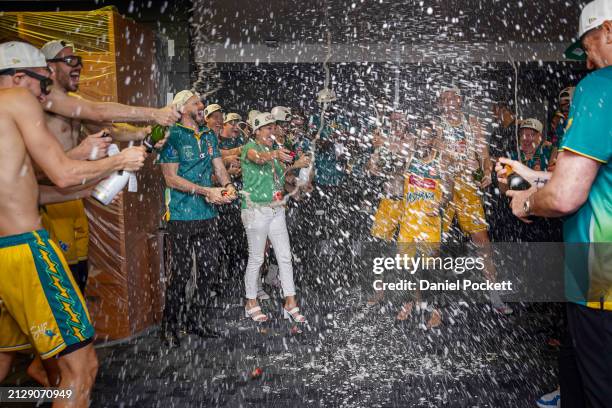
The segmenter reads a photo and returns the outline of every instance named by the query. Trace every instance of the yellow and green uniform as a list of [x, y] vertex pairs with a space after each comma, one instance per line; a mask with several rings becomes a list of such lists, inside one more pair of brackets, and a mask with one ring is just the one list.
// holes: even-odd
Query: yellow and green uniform
[[94, 329], [84, 300], [61, 252], [45, 230], [38, 231], [0, 238], [0, 282], [0, 353], [27, 349], [33, 347], [43, 360], [52, 357], [69, 347], [91, 340], [94, 334]]
[[[194, 130], [179, 123], [170, 128], [168, 139], [160, 155], [159, 163], [179, 163], [177, 175], [195, 184], [206, 187], [212, 187], [213, 159], [221, 157], [217, 137], [210, 129], [203, 127]], [[166, 212], [165, 217], [166, 221], [182, 221], [205, 220], [216, 217], [218, 213], [214, 205], [207, 202], [202, 195], [185, 192], [170, 188], [166, 188], [165, 197]]]
[[87, 218], [82, 200], [74, 200], [65, 202], [53, 204], [49, 204], [42, 207], [41, 216], [43, 227], [49, 232], [51, 239], [57, 243], [62, 251], [69, 266], [88, 259], [89, 231]]
[[282, 194], [285, 180], [284, 173], [284, 169], [276, 159], [267, 162], [263, 164], [258, 164], [253, 162], [247, 158], [248, 151], [252, 149], [258, 152], [270, 152], [272, 149], [258, 143], [254, 139], [246, 144], [242, 150], [241, 159], [241, 165], [243, 182], [242, 199], [242, 209], [248, 208], [249, 204], [263, 205], [270, 204], [274, 199], [274, 194]]
[[578, 210], [564, 221], [564, 239], [566, 243], [565, 260], [566, 295], [569, 301], [594, 308], [612, 310], [612, 227], [612, 66], [596, 71], [584, 78], [578, 85], [571, 105], [567, 128], [561, 144], [560, 151], [571, 152], [597, 161], [601, 166], [591, 187], [587, 201]]
[[372, 236], [389, 241], [393, 239], [394, 234], [399, 224], [399, 233], [397, 241], [401, 243], [417, 243], [421, 242], [434, 243], [439, 243], [441, 235], [441, 217], [426, 215], [435, 209], [442, 200], [442, 192], [440, 176], [439, 160], [435, 157], [429, 161], [422, 161], [414, 157], [405, 175], [404, 184], [404, 195], [401, 200], [385, 198], [381, 199], [379, 206], [376, 213], [371, 231]]
[[[488, 230], [481, 195], [475, 181], [472, 179], [470, 174], [463, 174], [456, 177], [454, 181], [454, 185], [453, 198], [444, 215], [443, 231], [448, 231], [455, 216], [457, 217], [458, 223], [461, 230], [464, 234], [471, 234]], [[468, 156], [476, 152], [469, 152], [476, 144], [473, 132], [464, 117], [463, 124], [459, 127], [453, 127], [447, 124], [444, 129], [444, 138], [447, 146], [451, 146], [459, 156], [459, 166], [469, 169], [468, 161], [472, 159]]]

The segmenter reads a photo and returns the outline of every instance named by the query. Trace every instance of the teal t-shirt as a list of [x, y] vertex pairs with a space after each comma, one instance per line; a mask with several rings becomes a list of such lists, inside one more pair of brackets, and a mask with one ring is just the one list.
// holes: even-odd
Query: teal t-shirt
[[241, 134], [237, 137], [233, 138], [228, 138], [220, 136], [219, 137], [219, 149], [223, 150], [227, 150], [231, 149], [236, 148], [245, 144], [244, 138]]
[[[328, 186], [337, 186], [341, 184], [344, 179], [344, 173], [343, 164], [337, 158], [335, 153], [334, 144], [326, 148], [317, 148], [315, 160], [315, 183], [319, 185]], [[327, 125], [323, 127], [320, 137], [323, 140], [329, 140], [333, 142], [333, 133], [339, 126], [337, 121], [333, 121], [329, 124], [326, 120]], [[309, 128], [311, 132], [317, 133], [321, 123], [319, 116], [311, 116], [309, 122]]]
[[[213, 164], [212, 159], [221, 157], [218, 145], [217, 136], [207, 128], [202, 127], [196, 130], [178, 124], [171, 127], [168, 139], [160, 155], [159, 163], [179, 163], [177, 175], [193, 183], [206, 187], [212, 187]], [[217, 211], [214, 205], [208, 203], [202, 195], [184, 192], [170, 188], [165, 190], [166, 220], [171, 221], [186, 221], [211, 219], [217, 216]]]
[[243, 184], [242, 195], [242, 209], [248, 208], [249, 202], [262, 205], [272, 203], [274, 192], [282, 192], [284, 187], [284, 169], [277, 160], [270, 161], [260, 165], [247, 159], [247, 154], [249, 150], [253, 149], [259, 152], [269, 152], [273, 150], [252, 140], [243, 147], [241, 157], [241, 163]]
[[[532, 158], [527, 160], [525, 155], [521, 150], [521, 162], [530, 168], [539, 171], [546, 171], [550, 160], [550, 156], [552, 152], [552, 145], [545, 142], [542, 142], [537, 148]], [[516, 152], [512, 152], [510, 157], [514, 160], [518, 160]]]
[[[570, 110], [567, 127], [560, 149], [587, 157], [600, 163], [599, 171], [591, 187], [588, 198], [581, 208], [564, 221], [564, 240], [566, 244], [566, 293], [570, 301], [598, 308], [605, 302], [605, 308], [612, 311], [612, 252], [610, 243], [612, 242], [612, 66], [594, 72], [583, 79], [577, 86]], [[590, 245], [571, 245], [576, 243], [609, 243]]]

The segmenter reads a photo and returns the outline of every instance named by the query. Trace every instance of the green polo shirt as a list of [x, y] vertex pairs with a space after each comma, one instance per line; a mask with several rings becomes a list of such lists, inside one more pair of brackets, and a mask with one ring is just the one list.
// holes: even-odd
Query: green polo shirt
[[[221, 157], [216, 136], [213, 132], [204, 127], [195, 130], [179, 124], [171, 127], [168, 139], [160, 155], [159, 163], [179, 163], [178, 176], [200, 186], [209, 187], [213, 185], [212, 180], [213, 170], [212, 159]], [[186, 221], [211, 219], [217, 216], [217, 211], [214, 205], [208, 203], [202, 195], [183, 192], [168, 187], [165, 192], [166, 216], [166, 221]]]
[[253, 149], [259, 152], [269, 152], [273, 150], [252, 140], [243, 147], [241, 157], [241, 162], [243, 186], [242, 195], [242, 209], [248, 208], [248, 202], [263, 205], [270, 204], [273, 200], [273, 193], [276, 191], [283, 191], [284, 183], [284, 169], [276, 159], [271, 162], [267, 162], [261, 165], [253, 162], [247, 159], [247, 154], [249, 150]]
[[[576, 88], [569, 115], [565, 134], [559, 150], [571, 152], [592, 159], [601, 165], [589, 192], [588, 199], [579, 210], [564, 221], [564, 240], [566, 244], [566, 292], [569, 301], [596, 308], [600, 308], [603, 304], [606, 310], [612, 310], [612, 232], [612, 66], [591, 73], [580, 82]], [[576, 243], [596, 243], [593, 245], [571, 245]]]

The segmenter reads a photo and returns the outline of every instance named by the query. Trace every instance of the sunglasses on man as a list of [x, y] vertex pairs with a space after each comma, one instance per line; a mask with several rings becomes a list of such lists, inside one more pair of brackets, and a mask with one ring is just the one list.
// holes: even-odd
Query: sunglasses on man
[[17, 73], [22, 73], [30, 77], [38, 80], [40, 84], [42, 94], [47, 95], [51, 92], [51, 89], [53, 84], [53, 80], [45, 76], [39, 74], [35, 72], [24, 69], [19, 69], [11, 68], [0, 71], [0, 75], [9, 75], [11, 76]]
[[63, 62], [69, 66], [75, 68], [73, 67], [81, 66], [83, 65], [81, 56], [71, 55], [73, 56], [60, 57], [49, 59], [47, 59], [47, 62]]

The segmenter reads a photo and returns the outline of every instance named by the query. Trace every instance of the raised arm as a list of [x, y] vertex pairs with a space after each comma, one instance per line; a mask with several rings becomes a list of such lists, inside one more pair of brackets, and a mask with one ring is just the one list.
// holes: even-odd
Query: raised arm
[[174, 107], [170, 106], [158, 109], [154, 108], [130, 106], [112, 102], [95, 102], [70, 94], [53, 89], [43, 104], [43, 108], [48, 111], [63, 116], [78, 119], [99, 122], [155, 122], [165, 126], [172, 125], [181, 117]]
[[113, 140], [120, 142], [139, 141], [143, 140], [151, 131], [150, 126], [136, 126], [126, 123], [103, 123], [87, 121], [84, 124], [85, 129], [90, 133], [94, 133], [98, 132], [104, 128], [107, 128]]
[[44, 115], [37, 99], [28, 90], [16, 89], [4, 96], [11, 102], [0, 101], [4, 103], [23, 137], [26, 147], [31, 157], [47, 175], [52, 182], [61, 188], [82, 184], [93, 179], [110, 175], [114, 171], [123, 169], [128, 170], [139, 170], [144, 163], [145, 155], [144, 149], [138, 148], [126, 149], [121, 153], [110, 158], [96, 161], [87, 161], [73, 160], [67, 157], [58, 141], [50, 132], [46, 125]]

